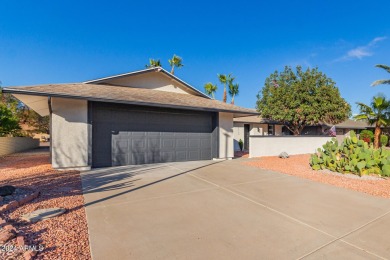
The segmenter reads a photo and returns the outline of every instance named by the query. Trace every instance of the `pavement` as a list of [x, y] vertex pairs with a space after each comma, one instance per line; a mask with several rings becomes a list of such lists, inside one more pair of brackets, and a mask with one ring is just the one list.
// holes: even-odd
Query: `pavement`
[[82, 174], [82, 178], [89, 232], [92, 257], [96, 260], [103, 259], [390, 259], [390, 200], [376, 197], [365, 194], [279, 173], [243, 165], [242, 161], [251, 159], [239, 159], [227, 161], [203, 161], [116, 167], [89, 171]]

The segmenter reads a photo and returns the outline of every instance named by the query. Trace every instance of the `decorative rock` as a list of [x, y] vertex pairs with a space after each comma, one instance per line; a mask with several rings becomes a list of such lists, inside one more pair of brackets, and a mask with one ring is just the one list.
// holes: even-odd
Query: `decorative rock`
[[26, 251], [23, 255], [25, 260], [32, 260], [37, 253], [36, 251]]
[[15, 238], [15, 232], [14, 232], [10, 230], [2, 229], [0, 232], [0, 243], [3, 244], [10, 240], [11, 239]]
[[50, 208], [48, 209], [43, 209], [37, 210], [33, 212], [23, 215], [22, 218], [23, 219], [29, 222], [33, 223], [50, 218], [52, 218], [58, 216], [62, 214], [67, 210], [63, 208]]
[[23, 205], [33, 200], [39, 196], [40, 192], [38, 191], [35, 192], [30, 195], [27, 195], [27, 196], [20, 200], [19, 201], [19, 205]]
[[10, 185], [5, 185], [7, 186], [1, 186], [0, 189], [0, 196], [4, 197], [5, 196], [12, 195], [15, 191], [15, 187]]
[[12, 225], [8, 224], [9, 225], [5, 225], [3, 228], [6, 230], [11, 231], [15, 231], [16, 232], [15, 226], [14, 228]]
[[282, 152], [279, 156], [279, 158], [285, 159], [289, 158], [289, 156], [286, 152]]
[[16, 241], [16, 242], [19, 247], [23, 247], [25, 244], [24, 237], [22, 236], [17, 236]]

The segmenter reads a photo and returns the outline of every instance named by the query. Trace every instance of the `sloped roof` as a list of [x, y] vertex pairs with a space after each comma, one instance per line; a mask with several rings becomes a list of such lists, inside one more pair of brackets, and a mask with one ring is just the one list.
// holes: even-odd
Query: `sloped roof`
[[195, 94], [206, 98], [211, 99], [211, 97], [200, 91], [186, 82], [177, 77], [164, 69], [165, 68], [159, 67], [154, 67], [141, 70], [111, 76], [92, 80], [86, 81], [82, 83], [91, 84], [107, 84], [109, 80], [138, 75], [148, 73], [158, 72], [161, 73], [166, 76], [179, 83], [190, 90], [193, 93], [197, 93]]
[[2, 90], [7, 93], [30, 95], [37, 96], [45, 96], [71, 98], [84, 99], [92, 101], [96, 101], [131, 104], [153, 106], [199, 110], [223, 112], [230, 112], [234, 113], [235, 117], [240, 116], [251, 115], [258, 114], [254, 110], [240, 107], [215, 100], [197, 96], [185, 94], [161, 91], [149, 89], [116, 86], [100, 84], [84, 83], [75, 83], [71, 84], [54, 84], [19, 87], [7, 87]]

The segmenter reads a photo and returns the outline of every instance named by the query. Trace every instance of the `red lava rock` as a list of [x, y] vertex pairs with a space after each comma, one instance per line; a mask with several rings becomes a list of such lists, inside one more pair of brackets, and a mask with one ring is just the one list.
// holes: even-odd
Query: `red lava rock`
[[34, 256], [38, 253], [35, 251], [26, 251], [23, 255], [25, 260], [30, 260], [34, 258]]
[[21, 247], [25, 245], [24, 237], [22, 236], [17, 236], [16, 241], [17, 245]]
[[384, 198], [390, 198], [390, 178], [386, 179], [373, 180], [361, 179], [354, 179], [343, 176], [327, 174], [323, 172], [313, 170], [309, 164], [310, 154], [306, 154], [302, 155], [293, 155], [286, 159], [282, 159], [275, 156], [261, 157], [255, 160], [247, 162], [243, 162], [243, 164], [247, 165], [275, 171], [290, 175], [296, 176], [302, 178], [335, 186], [357, 191]]
[[[59, 171], [53, 170], [49, 162], [49, 155], [47, 154], [30, 156], [16, 156], [0, 158], [0, 185], [11, 185], [22, 188], [37, 190], [34, 194], [35, 198], [31, 201], [26, 202], [14, 210], [10, 211], [5, 211], [4, 216], [17, 230], [19, 234], [23, 234], [25, 245], [33, 246], [37, 249], [44, 246], [43, 251], [38, 254], [35, 258], [40, 259], [74, 259], [91, 260], [89, 244], [88, 230], [84, 206], [84, 199], [82, 193], [81, 179], [78, 171]], [[21, 216], [34, 210], [58, 207], [67, 209], [66, 213], [58, 217], [35, 223], [27, 223], [21, 221]], [[23, 252], [22, 254], [25, 259], [34, 259], [31, 253]], [[11, 257], [0, 251], [0, 259], [6, 259]], [[19, 259], [16, 255], [12, 257]], [[16, 238], [15, 243], [19, 243]], [[38, 191], [41, 191], [40, 196]]]
[[16, 231], [15, 227], [9, 224], [7, 226], [6, 224], [3, 228], [6, 230], [13, 231], [11, 230]]
[[0, 243], [4, 244], [5, 243], [11, 239], [15, 238], [16, 235], [15, 234], [13, 231], [3, 229], [3, 230], [0, 231]]
[[12, 201], [6, 205], [8, 205], [8, 206], [7, 210], [11, 210], [17, 208], [19, 205], [20, 204], [16, 201]]

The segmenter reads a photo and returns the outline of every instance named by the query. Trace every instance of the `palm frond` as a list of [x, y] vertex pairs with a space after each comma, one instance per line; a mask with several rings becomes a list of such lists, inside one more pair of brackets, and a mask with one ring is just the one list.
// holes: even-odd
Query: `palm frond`
[[372, 83], [371, 86], [375, 86], [385, 84], [390, 84], [390, 80], [383, 79], [381, 80], [377, 80]]
[[389, 73], [390, 73], [390, 66], [385, 65], [381, 64], [377, 64], [375, 67], [384, 69], [385, 70]]

